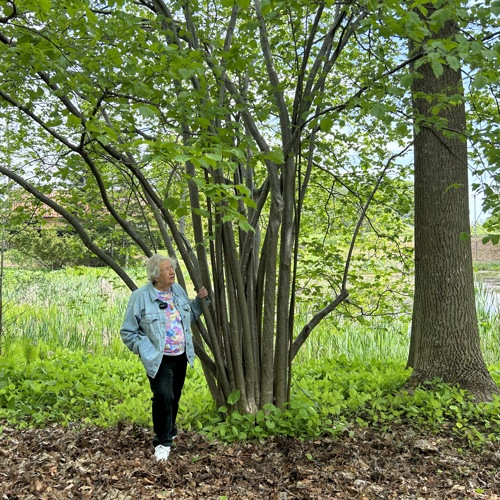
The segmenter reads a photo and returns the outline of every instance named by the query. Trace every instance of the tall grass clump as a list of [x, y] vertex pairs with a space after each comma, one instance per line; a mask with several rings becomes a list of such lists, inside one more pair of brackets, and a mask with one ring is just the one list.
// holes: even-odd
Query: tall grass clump
[[42, 343], [53, 350], [62, 347], [76, 350], [81, 349], [96, 354], [119, 353], [125, 350], [118, 333], [130, 292], [108, 268], [77, 268], [57, 271], [31, 271], [7, 269], [4, 288], [4, 335], [2, 349], [5, 354], [18, 343]]
[[490, 261], [486, 262], [474, 262], [473, 268], [475, 273], [479, 272], [490, 273], [496, 273], [500, 272], [500, 262], [494, 261]]
[[344, 355], [350, 359], [357, 359], [380, 360], [388, 359], [393, 360], [404, 360], [408, 352], [409, 340], [409, 320], [400, 319], [390, 322], [377, 319], [368, 323], [362, 323], [342, 322], [339, 328], [333, 330], [331, 334], [332, 342], [335, 348], [336, 356]]
[[488, 366], [500, 362], [500, 307], [498, 295], [489, 287], [483, 283], [479, 283], [476, 287], [476, 306], [479, 325], [481, 346], [485, 361]]
[[[395, 360], [405, 364], [408, 355], [411, 329], [411, 316], [409, 312], [390, 319], [377, 317], [370, 319], [362, 318], [362, 321], [347, 320], [340, 315], [328, 317], [315, 328], [297, 356], [297, 362], [307, 362], [324, 358], [331, 359], [342, 355], [351, 360]], [[476, 286], [476, 306], [482, 350], [486, 364], [490, 366], [500, 362], [500, 313], [499, 294], [491, 288], [480, 282]], [[296, 335], [310, 318], [314, 311], [300, 310], [296, 317]]]
[[[330, 359], [344, 356], [351, 360], [358, 359], [381, 360], [397, 360], [404, 362], [408, 353], [409, 343], [409, 332], [410, 318], [405, 316], [390, 320], [377, 318], [370, 321], [359, 322], [355, 321], [348, 321], [339, 316], [328, 318], [315, 328], [307, 341], [297, 355], [297, 359], [299, 363], [325, 358]], [[309, 313], [301, 312], [296, 318], [296, 333], [307, 322]]]
[[[1, 349], [5, 353], [17, 343], [30, 344], [42, 342], [52, 350], [58, 347], [65, 347], [76, 350], [80, 349], [97, 354], [111, 354], [118, 355], [125, 350], [118, 333], [130, 292], [114, 273], [106, 268], [70, 268], [57, 271], [6, 269], [4, 281], [4, 336]], [[376, 318], [359, 321], [344, 319], [341, 314], [329, 316], [315, 329], [297, 355], [297, 363], [324, 358], [329, 359], [343, 355], [350, 359], [395, 360], [405, 364], [408, 352], [411, 317], [409, 311], [396, 317], [387, 319]], [[476, 291], [478, 315], [483, 352], [488, 365], [500, 361], [500, 309], [492, 290], [479, 282]], [[298, 306], [295, 321], [297, 334], [313, 312]], [[144, 273], [142, 268], [131, 272], [139, 276], [138, 283]]]

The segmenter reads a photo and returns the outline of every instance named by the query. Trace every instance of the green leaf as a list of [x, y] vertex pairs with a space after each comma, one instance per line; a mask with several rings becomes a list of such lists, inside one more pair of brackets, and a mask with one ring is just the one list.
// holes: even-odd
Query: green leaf
[[239, 390], [235, 390], [229, 395], [227, 400], [228, 404], [233, 405], [237, 403], [240, 399], [241, 395], [241, 391]]
[[329, 117], [323, 117], [320, 121], [320, 128], [323, 132], [327, 132], [330, 131], [333, 125], [333, 119]]
[[200, 126], [200, 128], [204, 129], [208, 129], [209, 128], [211, 124], [210, 120], [204, 117], [197, 117], [195, 120], [196, 124]]
[[282, 151], [280, 150], [275, 150], [265, 153], [263, 156], [264, 159], [267, 159], [277, 164], [283, 164], [284, 162], [284, 156]]
[[399, 135], [403, 137], [407, 137], [409, 135], [410, 131], [410, 126], [408, 123], [400, 122], [399, 122], [396, 127], [396, 131], [398, 134]]
[[199, 208], [195, 208], [194, 210], [193, 208], [193, 213], [194, 213], [203, 217], [208, 218], [210, 217], [210, 212], [204, 209]]
[[431, 65], [431, 67], [436, 78], [438, 78], [442, 75], [444, 71], [443, 66], [440, 61], [436, 60], [434, 60], [430, 63]]
[[222, 159], [222, 155], [218, 153], [217, 154], [213, 153], [206, 153], [204, 156], [208, 158], [210, 158], [216, 161], [221, 161]]
[[456, 71], [457, 71], [461, 68], [461, 64], [459, 59], [456, 57], [451, 55], [447, 55], [446, 57], [446, 61], [450, 68], [451, 68]]
[[70, 114], [67, 119], [67, 125], [70, 126], [75, 127], [79, 127], [81, 126], [81, 122], [80, 118], [74, 115]]
[[189, 208], [186, 206], [180, 206], [175, 212], [177, 217], [181, 218], [189, 214]]
[[255, 230], [247, 220], [242, 218], [238, 220], [238, 224], [241, 229], [246, 232], [252, 231], [256, 231]]
[[415, 73], [410, 73], [412, 74], [407, 74], [403, 75], [400, 79], [401, 84], [406, 88], [410, 88], [414, 79], [416, 75]]
[[384, 104], [377, 102], [376, 103], [375, 102], [370, 110], [370, 114], [378, 118], [385, 116], [386, 112], [386, 108]]
[[187, 79], [191, 78], [192, 75], [193, 77], [193, 71], [189, 69], [183, 68], [179, 68], [178, 73], [182, 78]]
[[180, 205], [180, 201], [178, 198], [174, 197], [167, 197], [163, 200], [163, 204], [166, 209], [170, 211], [175, 211]]
[[180, 163], [184, 163], [189, 161], [192, 159], [192, 155], [182, 154], [174, 156], [174, 160]]
[[151, 106], [143, 105], [138, 108], [143, 117], [149, 117], [155, 115], [155, 111]]
[[98, 20], [96, 15], [94, 13], [90, 8], [86, 8], [88, 9], [85, 9], [86, 13], [86, 16], [90, 25], [94, 25], [94, 26], [98, 24]]
[[47, 13], [51, 10], [51, 0], [39, 0], [39, 5], [42, 12]]
[[405, 29], [403, 25], [399, 22], [393, 19], [389, 19], [386, 24], [386, 25], [382, 27], [388, 32], [386, 36], [390, 36], [394, 35], [403, 36], [405, 35]]

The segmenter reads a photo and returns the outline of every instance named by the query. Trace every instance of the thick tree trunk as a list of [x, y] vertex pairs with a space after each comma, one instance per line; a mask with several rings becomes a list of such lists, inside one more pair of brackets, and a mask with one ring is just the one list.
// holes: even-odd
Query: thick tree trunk
[[[457, 383], [474, 394], [478, 400], [490, 400], [493, 394], [500, 392], [486, 368], [481, 351], [475, 303], [471, 246], [465, 235], [470, 234], [468, 191], [467, 145], [463, 134], [466, 124], [464, 103], [448, 103], [441, 106], [438, 115], [431, 113], [441, 96], [463, 95], [461, 73], [446, 66], [438, 79], [427, 64], [417, 70], [423, 76], [414, 80], [413, 91], [416, 114], [415, 133], [415, 291], [410, 353], [407, 365], [414, 369], [407, 385], [412, 388], [422, 382], [438, 378], [453, 384]], [[456, 28], [449, 22], [438, 35], [440, 39], [451, 36]], [[430, 101], [422, 95], [433, 96]]]

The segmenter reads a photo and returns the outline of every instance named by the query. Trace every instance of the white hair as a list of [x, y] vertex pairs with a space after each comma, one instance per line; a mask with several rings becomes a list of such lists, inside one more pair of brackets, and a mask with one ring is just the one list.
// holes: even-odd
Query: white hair
[[161, 263], [167, 261], [176, 269], [177, 265], [177, 261], [175, 258], [158, 254], [154, 254], [148, 259], [146, 263], [146, 267], [147, 279], [153, 283], [157, 281], [160, 275], [160, 267]]

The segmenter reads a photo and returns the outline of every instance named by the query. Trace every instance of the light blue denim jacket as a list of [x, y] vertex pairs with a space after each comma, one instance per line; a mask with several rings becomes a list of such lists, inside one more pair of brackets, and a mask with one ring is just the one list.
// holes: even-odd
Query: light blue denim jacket
[[[122, 339], [125, 344], [133, 353], [138, 354], [146, 370], [147, 375], [154, 378], [158, 370], [162, 360], [166, 336], [166, 315], [163, 310], [159, 308], [161, 302], [158, 298], [157, 292], [151, 282], [133, 291], [128, 303], [120, 333]], [[193, 366], [195, 356], [190, 324], [201, 315], [202, 311], [199, 299], [190, 300], [184, 289], [175, 282], [172, 286], [174, 304], [180, 313], [185, 335], [186, 354], [189, 363]]]

